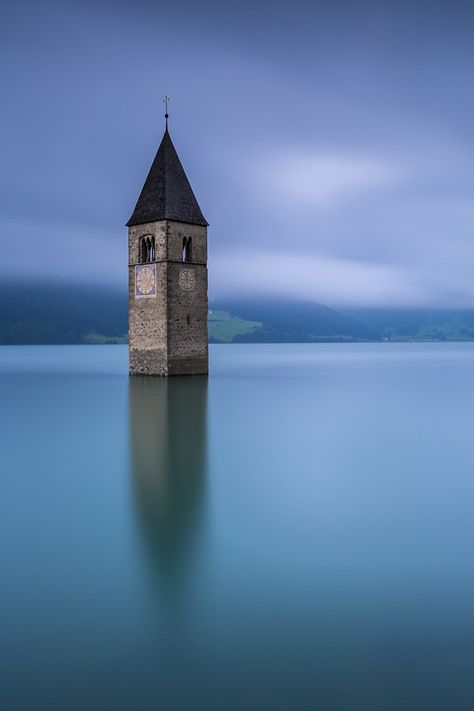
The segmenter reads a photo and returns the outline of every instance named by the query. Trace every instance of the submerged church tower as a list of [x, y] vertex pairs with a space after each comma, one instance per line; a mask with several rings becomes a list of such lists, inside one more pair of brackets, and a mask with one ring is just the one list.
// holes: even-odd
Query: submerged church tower
[[166, 115], [166, 130], [128, 224], [129, 278], [129, 371], [131, 375], [191, 375], [208, 373], [208, 340], [207, 325], [208, 303], [207, 256], [207, 222], [202, 213], [169, 134]]

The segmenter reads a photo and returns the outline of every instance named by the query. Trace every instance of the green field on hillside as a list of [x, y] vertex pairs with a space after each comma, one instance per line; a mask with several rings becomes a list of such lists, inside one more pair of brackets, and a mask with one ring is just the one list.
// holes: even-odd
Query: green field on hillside
[[209, 311], [208, 320], [209, 336], [210, 340], [225, 343], [231, 343], [235, 335], [241, 335], [249, 333], [261, 327], [262, 323], [255, 321], [244, 320], [225, 311], [213, 311]]

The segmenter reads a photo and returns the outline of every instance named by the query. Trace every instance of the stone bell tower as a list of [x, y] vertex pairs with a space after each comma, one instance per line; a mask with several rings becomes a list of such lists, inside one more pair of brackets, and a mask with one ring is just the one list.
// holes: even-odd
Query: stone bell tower
[[207, 325], [208, 303], [207, 258], [207, 222], [204, 218], [168, 132], [166, 113], [166, 130], [128, 224], [129, 282], [129, 371], [131, 375], [191, 375], [208, 373], [208, 340]]

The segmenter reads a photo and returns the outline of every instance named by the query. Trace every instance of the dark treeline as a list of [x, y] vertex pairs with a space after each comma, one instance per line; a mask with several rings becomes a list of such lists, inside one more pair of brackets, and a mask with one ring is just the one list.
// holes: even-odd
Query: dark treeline
[[[474, 310], [452, 311], [421, 309], [346, 309], [344, 314], [321, 304], [296, 301], [235, 299], [212, 303], [211, 309], [219, 310], [251, 322], [260, 322], [261, 326], [233, 336], [232, 342], [316, 342], [367, 341], [384, 339], [393, 340], [474, 340]], [[69, 344], [111, 342], [124, 342], [128, 329], [127, 290], [101, 288], [81, 285], [47, 284], [4, 282], [0, 286], [0, 344], [7, 345], [36, 344]], [[210, 342], [219, 342], [210, 323]]]
[[124, 336], [127, 332], [127, 294], [117, 290], [111, 290], [80, 286], [34, 284], [23, 284], [3, 282], [0, 286], [0, 344], [73, 344], [85, 342], [89, 333], [104, 334], [111, 338]]
[[213, 308], [229, 312], [246, 320], [262, 322], [262, 328], [235, 337], [233, 342], [298, 342], [378, 340], [380, 336], [376, 330], [325, 305], [313, 302], [273, 300], [234, 300], [214, 303]]

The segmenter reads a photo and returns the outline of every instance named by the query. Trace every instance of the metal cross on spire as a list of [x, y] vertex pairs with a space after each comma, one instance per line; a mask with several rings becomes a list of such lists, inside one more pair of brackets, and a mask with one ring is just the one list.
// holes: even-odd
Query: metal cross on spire
[[168, 116], [169, 118], [168, 109], [168, 102], [170, 101], [170, 97], [169, 97], [165, 95], [163, 102], [165, 105], [165, 113], [166, 131], [168, 128]]

